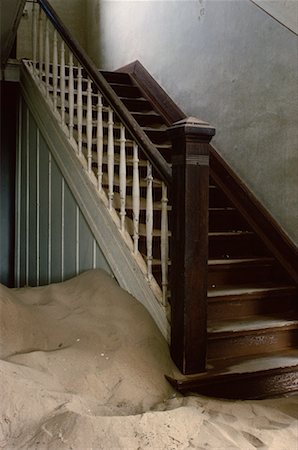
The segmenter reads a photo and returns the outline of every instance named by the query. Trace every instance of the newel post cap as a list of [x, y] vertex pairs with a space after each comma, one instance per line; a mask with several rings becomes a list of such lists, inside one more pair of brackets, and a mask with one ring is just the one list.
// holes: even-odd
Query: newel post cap
[[205, 141], [210, 141], [215, 134], [216, 130], [207, 122], [201, 120], [195, 117], [186, 117], [176, 122], [167, 130], [170, 136], [171, 137], [178, 136], [183, 134], [186, 135], [190, 135], [199, 137]]

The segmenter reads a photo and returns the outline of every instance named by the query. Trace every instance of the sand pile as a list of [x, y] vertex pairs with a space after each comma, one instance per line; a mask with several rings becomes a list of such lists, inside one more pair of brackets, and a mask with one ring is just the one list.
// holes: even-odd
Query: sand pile
[[128, 294], [119, 288], [115, 281], [101, 270], [87, 272], [64, 283], [38, 288], [8, 289], [0, 285], [0, 448], [7, 449], [163, 449], [209, 448], [216, 449], [298, 449], [298, 397], [260, 402], [234, 402], [214, 400], [196, 396], [182, 397], [173, 390], [164, 379], [164, 373], [171, 374], [173, 369], [167, 345], [146, 310]]

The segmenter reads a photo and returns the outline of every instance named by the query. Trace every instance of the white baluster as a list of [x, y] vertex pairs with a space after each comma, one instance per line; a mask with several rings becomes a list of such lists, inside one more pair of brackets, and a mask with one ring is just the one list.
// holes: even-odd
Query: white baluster
[[97, 170], [98, 186], [98, 190], [101, 191], [102, 189], [102, 178], [103, 172], [102, 172], [103, 150], [103, 130], [102, 109], [102, 98], [101, 94], [98, 94], [97, 113], [97, 163], [98, 167]]
[[164, 182], [162, 184], [161, 215], [161, 258], [162, 280], [162, 286], [163, 304], [166, 305], [167, 301], [168, 276], [168, 269], [169, 251], [168, 228], [168, 213], [167, 208], [168, 204], [167, 191], [167, 187]]
[[152, 171], [152, 167], [149, 161], [147, 161], [147, 185], [146, 208], [146, 236], [147, 258], [147, 273], [149, 281], [152, 279], [152, 253], [153, 231], [153, 191], [152, 187], [153, 183]]
[[91, 173], [92, 169], [92, 91], [91, 80], [92, 79], [88, 78], [87, 91], [87, 118], [86, 116], [87, 122], [87, 154], [88, 168], [88, 172]]
[[74, 65], [73, 60], [73, 55], [71, 51], [69, 54], [69, 83], [68, 90], [69, 110], [69, 137], [71, 140], [73, 136], [74, 118], [74, 76], [73, 69]]
[[83, 112], [82, 91], [82, 68], [80, 65], [78, 68], [78, 76], [77, 97], [77, 111], [78, 131], [78, 151], [80, 157], [82, 154], [82, 126]]
[[138, 146], [134, 141], [133, 146], [133, 189], [132, 193], [133, 199], [132, 198], [133, 214], [133, 228], [134, 232], [133, 236], [134, 248], [134, 252], [136, 255], [138, 251], [139, 229], [139, 225], [140, 203], [140, 197], [139, 174], [139, 169], [138, 165], [139, 161], [138, 156]]
[[32, 47], [33, 65], [33, 69], [34, 73], [36, 72], [37, 56], [37, 5], [34, 1], [32, 8]]
[[113, 200], [114, 192], [114, 136], [113, 127], [114, 123], [113, 118], [113, 112], [111, 108], [109, 106], [108, 111], [108, 144], [107, 148], [108, 158], [108, 191], [109, 209], [112, 209]]
[[120, 196], [120, 213], [121, 227], [121, 231], [124, 232], [125, 228], [126, 205], [126, 156], [125, 141], [126, 143], [125, 134], [125, 128], [122, 123], [120, 126], [120, 161], [119, 174]]
[[54, 30], [53, 43], [53, 97], [54, 107], [56, 110], [57, 106], [57, 100], [58, 80], [58, 43], [57, 32], [58, 31]]
[[61, 53], [60, 72], [60, 91], [61, 111], [61, 120], [63, 124], [65, 121], [65, 48], [64, 43], [65, 42], [61, 41]]
[[44, 39], [43, 20], [43, 13], [40, 7], [39, 12], [39, 76], [40, 82], [42, 81], [43, 71], [43, 55]]
[[49, 21], [46, 17], [45, 40], [45, 75], [46, 87], [46, 91], [47, 97], [49, 96], [50, 80], [50, 48], [49, 29]]

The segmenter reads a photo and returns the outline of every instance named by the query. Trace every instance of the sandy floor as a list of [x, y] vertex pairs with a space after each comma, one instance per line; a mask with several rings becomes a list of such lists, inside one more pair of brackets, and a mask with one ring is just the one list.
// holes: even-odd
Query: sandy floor
[[197, 396], [182, 397], [171, 388], [164, 379], [164, 373], [172, 375], [173, 368], [165, 342], [145, 309], [130, 296], [119, 288], [113, 279], [99, 270], [87, 272], [70, 281], [45, 287], [10, 290], [0, 285], [0, 448], [5, 449], [172, 449], [242, 449], [298, 450], [298, 397], [294, 397], [254, 402], [220, 401]]

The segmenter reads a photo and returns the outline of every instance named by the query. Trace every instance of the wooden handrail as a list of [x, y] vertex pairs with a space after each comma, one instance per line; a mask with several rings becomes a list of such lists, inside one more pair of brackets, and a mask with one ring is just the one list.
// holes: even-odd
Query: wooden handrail
[[125, 126], [129, 131], [137, 143], [142, 149], [145, 155], [151, 163], [159, 176], [167, 185], [171, 185], [172, 181], [172, 171], [170, 166], [158, 151], [136, 121], [131, 115], [123, 103], [118, 97], [105, 79], [101, 74], [98, 69], [76, 39], [72, 36], [52, 7], [47, 0], [38, 0], [38, 2], [48, 18], [61, 36], [93, 82], [97, 88], [104, 96], [107, 100]]

